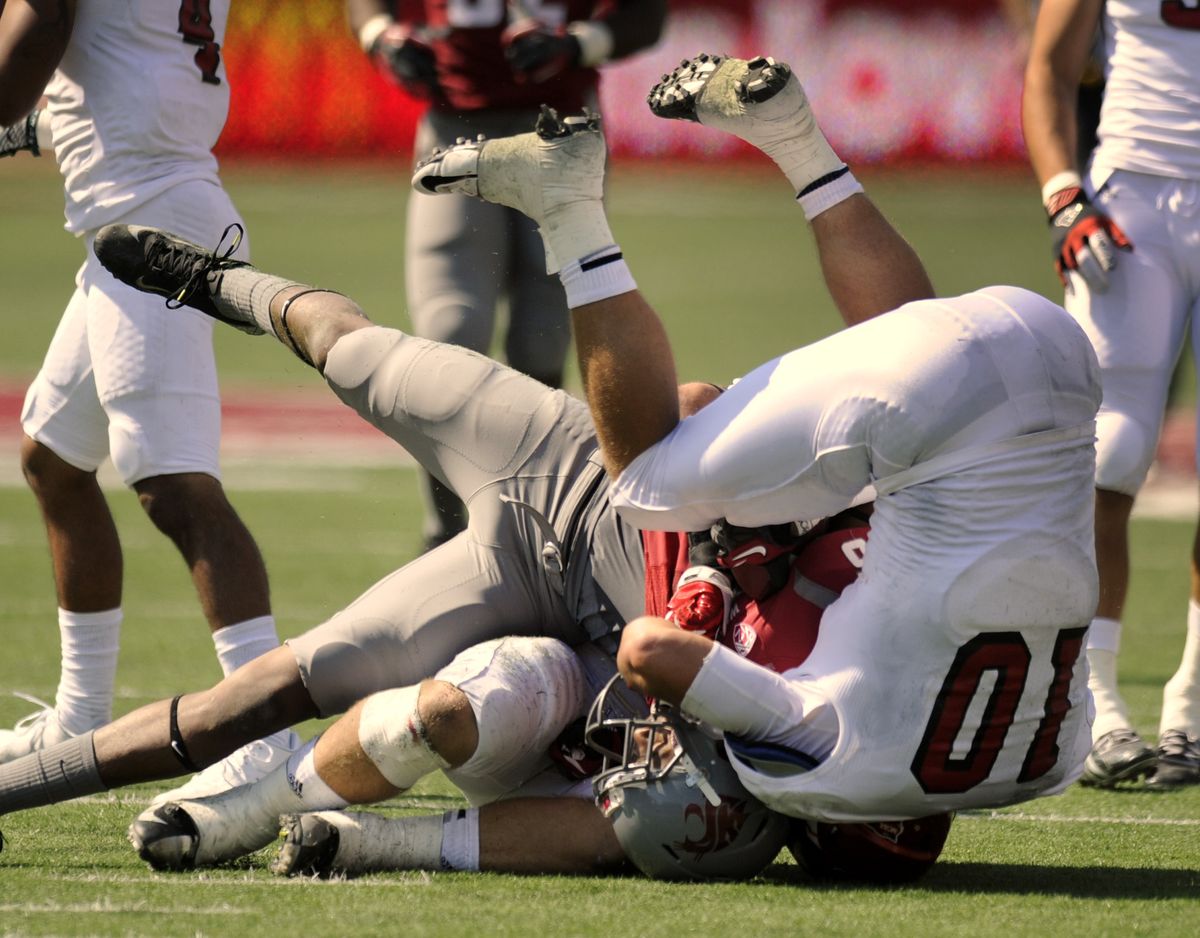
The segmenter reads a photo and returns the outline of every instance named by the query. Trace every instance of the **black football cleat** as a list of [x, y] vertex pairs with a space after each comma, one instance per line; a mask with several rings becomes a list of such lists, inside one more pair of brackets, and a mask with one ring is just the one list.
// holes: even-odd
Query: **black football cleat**
[[1192, 736], [1182, 730], [1173, 729], [1162, 732], [1157, 745], [1157, 768], [1154, 775], [1147, 782], [1148, 787], [1156, 789], [1168, 789], [1200, 784], [1200, 737]]
[[[244, 332], [258, 336], [263, 331], [256, 324], [230, 318], [219, 311], [212, 298], [213, 292], [218, 289], [224, 271], [249, 265], [231, 257], [241, 243], [244, 229], [236, 222], [226, 228], [215, 250], [210, 250], [158, 229], [131, 225], [109, 225], [100, 229], [94, 242], [94, 251], [101, 264], [118, 280], [141, 291], [166, 296], [168, 309], [188, 306]], [[222, 249], [232, 232], [232, 240]]]
[[1156, 763], [1156, 754], [1133, 729], [1119, 729], [1108, 732], [1095, 742], [1085, 762], [1080, 783], [1086, 786], [1102, 788], [1113, 788], [1123, 783], [1133, 783], [1154, 772]]

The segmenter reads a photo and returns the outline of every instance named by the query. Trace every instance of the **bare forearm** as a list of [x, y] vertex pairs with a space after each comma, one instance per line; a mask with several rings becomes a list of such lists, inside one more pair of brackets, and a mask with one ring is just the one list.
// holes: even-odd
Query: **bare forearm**
[[817, 244], [822, 271], [827, 287], [844, 321], [850, 326], [914, 300], [930, 298], [935, 294], [928, 275], [915, 251], [864, 194], [856, 194], [813, 218], [812, 228]]
[[1061, 172], [1076, 169], [1076, 106], [1078, 86], [1087, 62], [1102, 6], [1102, 0], [1045, 0], [1035, 25], [1022, 98], [1022, 123], [1031, 164], [1040, 184]]
[[12, 125], [34, 108], [67, 47], [74, 18], [76, 0], [9, 0], [0, 11], [0, 125]]
[[614, 871], [625, 865], [625, 857], [611, 825], [591, 800], [566, 798], [521, 798], [486, 804], [480, 811], [480, 869], [488, 871], [534, 874], [595, 874]]
[[580, 368], [588, 401], [609, 474], [615, 477], [639, 454], [667, 435], [679, 421], [679, 400], [672, 351], [662, 323], [640, 294], [634, 291], [582, 306], [572, 311]]

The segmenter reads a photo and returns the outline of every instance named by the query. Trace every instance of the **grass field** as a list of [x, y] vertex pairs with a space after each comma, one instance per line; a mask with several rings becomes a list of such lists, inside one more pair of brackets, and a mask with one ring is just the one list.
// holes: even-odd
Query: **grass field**
[[[1103, 793], [1080, 788], [1014, 809], [959, 816], [940, 864], [918, 885], [897, 890], [813, 886], [784, 855], [758, 882], [726, 885], [668, 885], [637, 879], [561, 879], [459, 874], [399, 874], [332, 883], [276, 880], [261, 855], [233, 868], [176, 876], [148, 872], [124, 842], [123, 830], [154, 790], [146, 786], [0, 819], [9, 846], [0, 855], [0, 935], [247, 935], [283, 930], [319, 935], [456, 935], [764, 934], [986, 936], [1067, 933], [1106, 935], [1187, 933], [1200, 909], [1200, 791]], [[797, 210], [778, 179], [745, 170], [665, 177], [654, 166], [619, 171], [611, 192], [612, 222], [640, 285], [667, 319], [684, 376], [726, 381], [765, 357], [831, 330], [835, 323]], [[306, 466], [303, 491], [245, 473], [230, 494], [259, 540], [269, 566], [281, 633], [296, 634], [329, 614], [417, 550], [415, 483], [407, 468]], [[401, 176], [378, 167], [293, 169], [236, 167], [226, 177], [252, 233], [255, 258], [262, 267], [350, 292], [380, 321], [402, 325], [400, 237], [406, 192]], [[944, 176], [913, 173], [867, 177], [874, 194], [927, 259], [939, 291], [947, 295], [990, 282], [1012, 282], [1057, 295], [1032, 183], [1021, 177], [978, 173]], [[0, 383], [17, 388], [35, 371], [70, 289], [81, 248], [60, 230], [59, 182], [49, 166], [16, 159], [0, 167]], [[125, 492], [111, 497], [127, 551], [126, 621], [118, 683], [120, 710], [214, 680], [219, 672], [182, 565]], [[52, 585], [41, 526], [30, 495], [19, 487], [0, 487], [0, 725], [9, 725], [29, 709], [11, 690], [52, 697], [58, 674]], [[1123, 686], [1140, 730], [1155, 735], [1161, 685], [1175, 668], [1182, 643], [1189, 523], [1141, 520], [1134, 525], [1135, 574], [1122, 657]], [[257, 388], [319, 390], [320, 383], [276, 349], [226, 330], [217, 336], [222, 373], [232, 396]], [[445, 784], [434, 779], [386, 810], [439, 810], [456, 802]], [[16, 464], [15, 435], [12, 444], [0, 461]]]

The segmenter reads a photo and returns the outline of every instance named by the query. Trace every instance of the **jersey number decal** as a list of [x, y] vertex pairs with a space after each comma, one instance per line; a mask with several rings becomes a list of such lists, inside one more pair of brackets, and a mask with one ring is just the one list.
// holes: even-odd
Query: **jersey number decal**
[[493, 28], [504, 24], [506, 11], [508, 22], [516, 22], [522, 19], [533, 18], [547, 25], [556, 27], [565, 23], [566, 11], [564, 3], [549, 0], [447, 0], [447, 22], [453, 28]]
[[1175, 28], [1195, 30], [1200, 30], [1200, 5], [1190, 5], [1184, 0], [1162, 0], [1160, 7], [1160, 16], [1166, 24]]
[[[984, 781], [990, 774], [1003, 747], [1026, 683], [1031, 655], [1020, 632], [980, 634], [961, 647], [947, 675], [910, 770], [926, 793], [964, 793]], [[1083, 646], [1086, 627], [1059, 631], [1052, 656], [1054, 672], [1045, 703], [1044, 712], [1017, 779], [1024, 783], [1041, 777], [1055, 765], [1059, 751], [1057, 737], [1070, 705], [1068, 695], [1074, 667]], [[966, 754], [955, 756], [954, 746], [982, 682], [987, 674], [994, 674], [994, 683], [986, 701], [979, 726]]]
[[219, 44], [215, 41], [210, 4], [210, 0], [182, 0], [180, 7], [179, 22], [179, 31], [185, 43], [198, 46], [194, 60], [201, 73], [202, 81], [211, 84], [221, 84], [216, 72], [220, 63]]

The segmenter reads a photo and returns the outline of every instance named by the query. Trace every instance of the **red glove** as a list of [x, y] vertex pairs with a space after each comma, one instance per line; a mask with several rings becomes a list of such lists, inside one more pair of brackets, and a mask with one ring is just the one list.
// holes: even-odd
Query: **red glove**
[[1052, 233], [1056, 271], [1064, 286], [1070, 290], [1069, 272], [1077, 272], [1095, 292], [1104, 292], [1108, 286], [1108, 274], [1116, 265], [1116, 249], [1132, 250], [1132, 244], [1119, 226], [1091, 204], [1090, 199], [1078, 186], [1070, 186], [1052, 195], [1046, 204]]
[[383, 73], [414, 98], [427, 99], [434, 97], [438, 89], [436, 66], [433, 50], [425, 40], [421, 31], [400, 23], [392, 23], [372, 42], [369, 53]]
[[684, 571], [674, 592], [667, 604], [666, 619], [684, 630], [703, 634], [714, 639], [727, 622], [733, 602], [733, 592], [728, 577], [722, 572], [710, 566], [693, 566]]
[[502, 33], [501, 42], [506, 57], [518, 82], [542, 83], [577, 65], [580, 57], [580, 46], [578, 40], [567, 32], [564, 26], [552, 28], [535, 19], [527, 18], [512, 24]]

